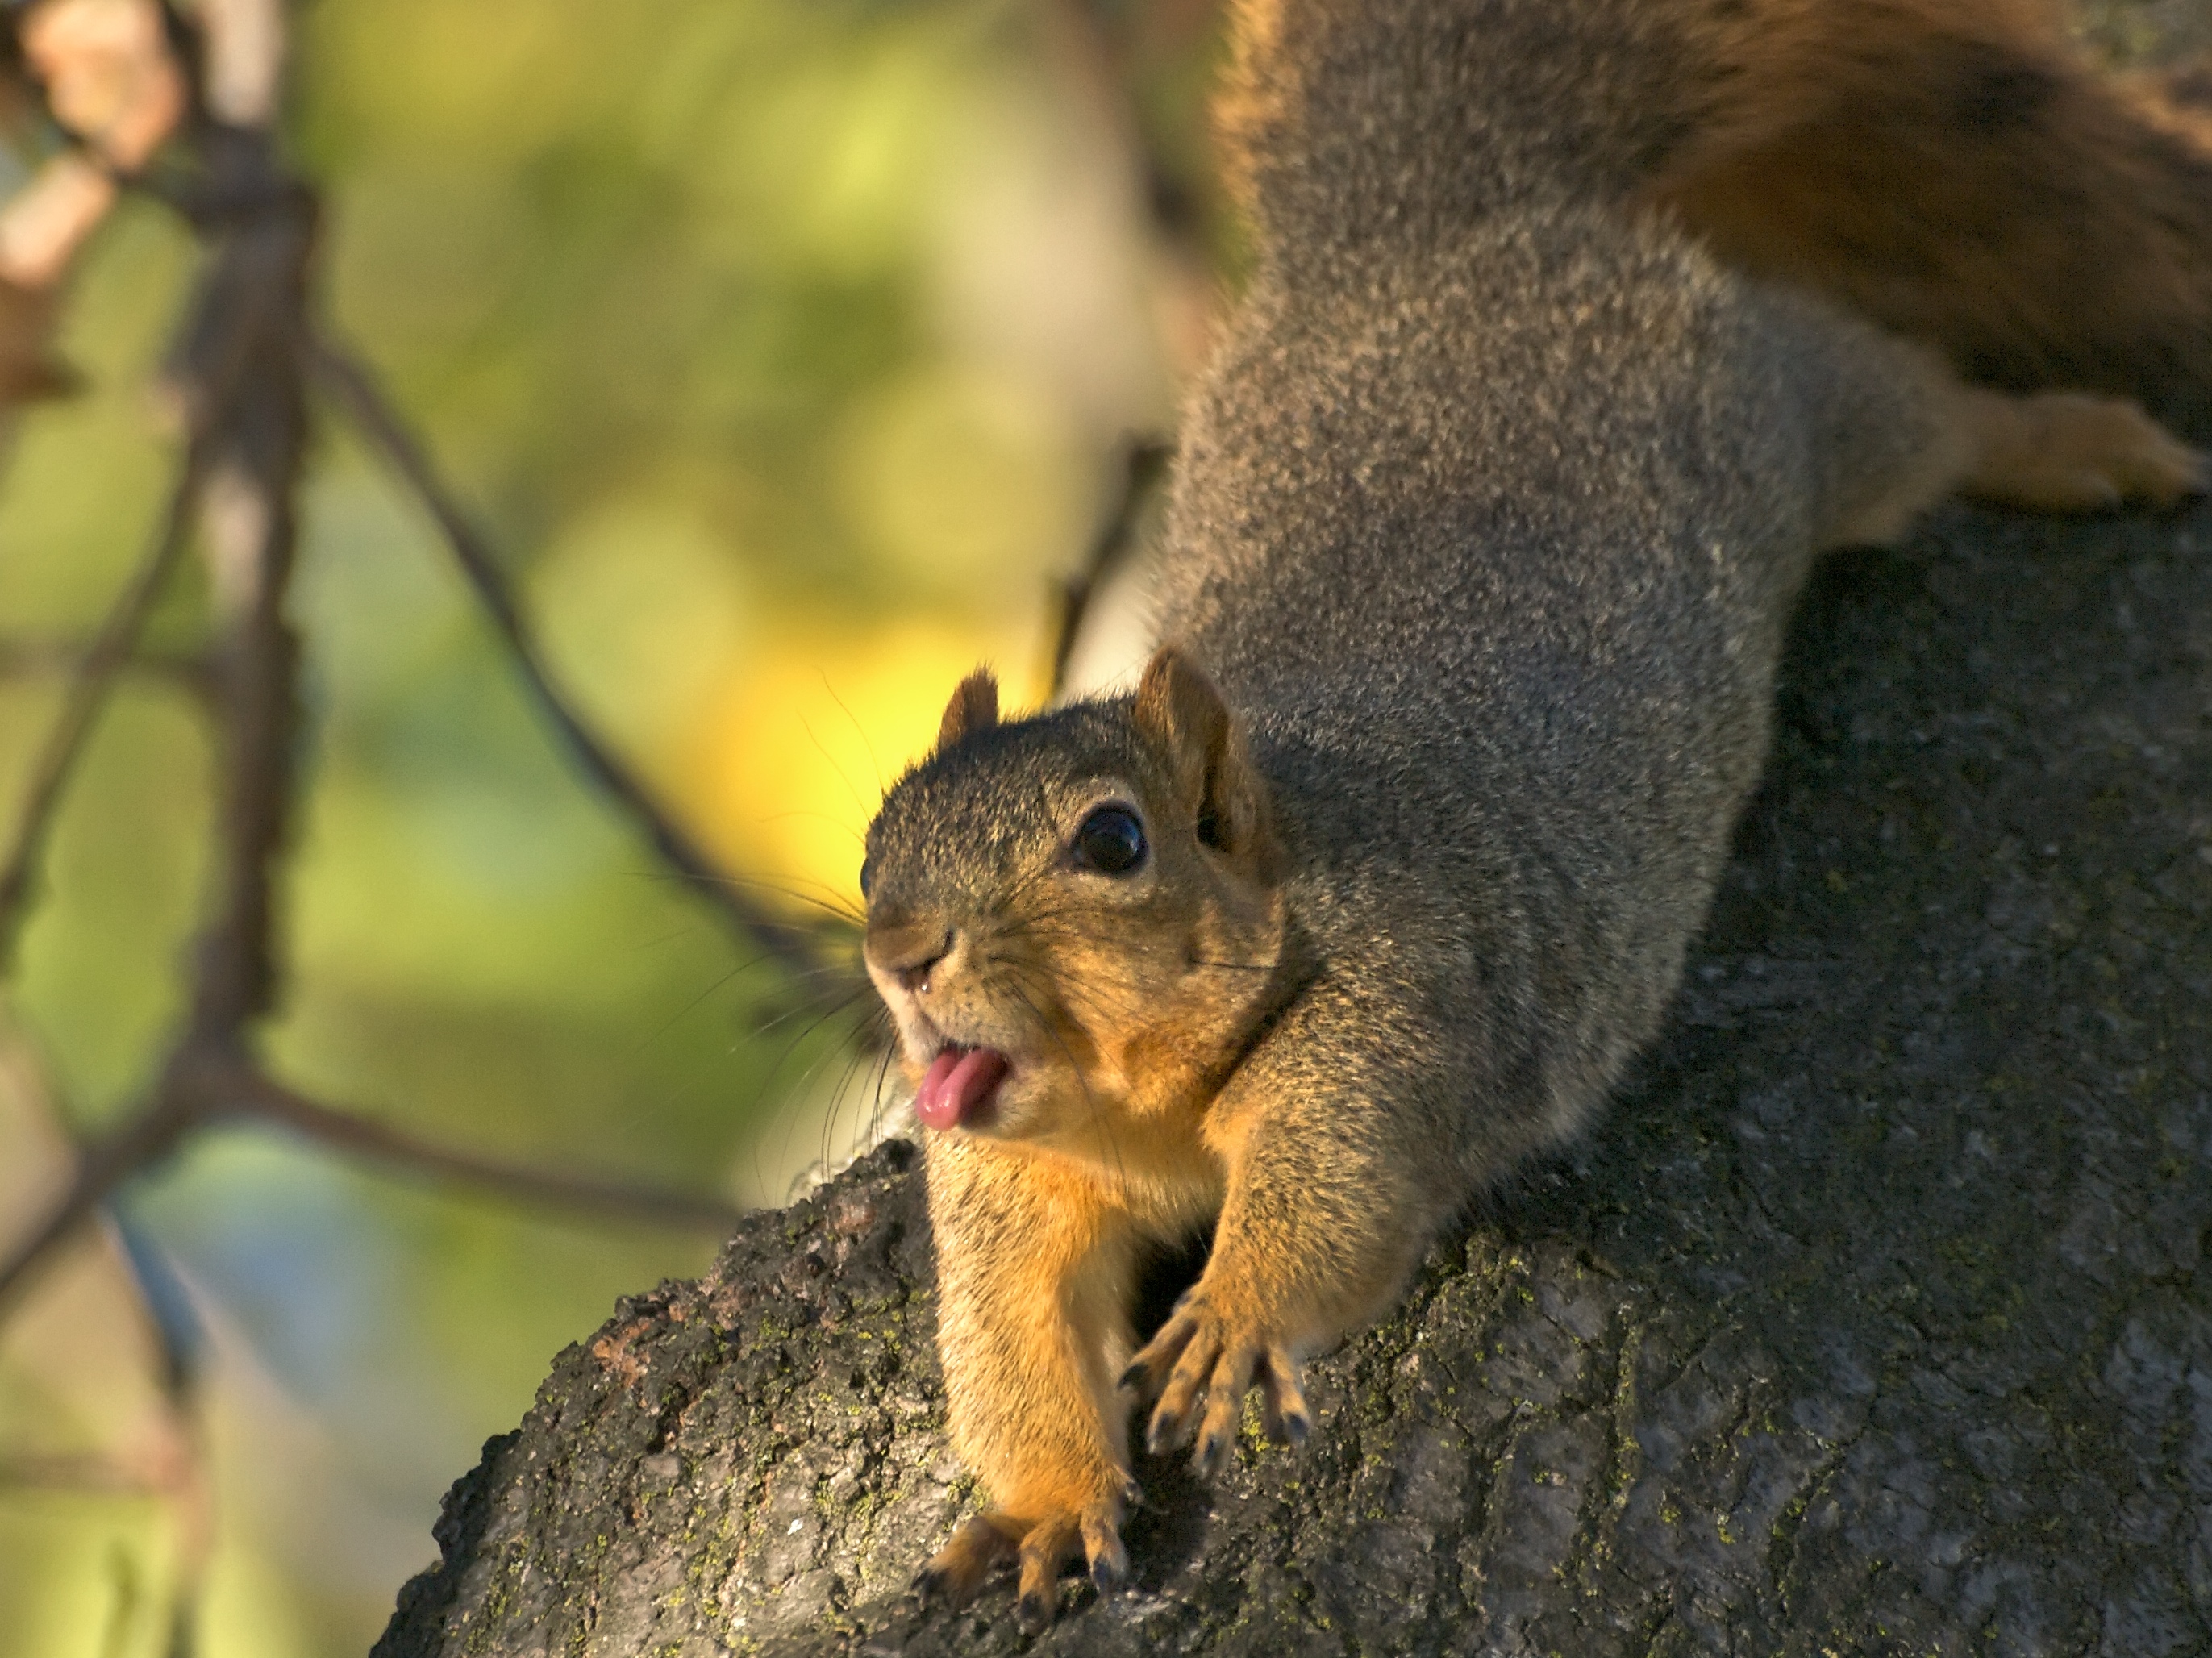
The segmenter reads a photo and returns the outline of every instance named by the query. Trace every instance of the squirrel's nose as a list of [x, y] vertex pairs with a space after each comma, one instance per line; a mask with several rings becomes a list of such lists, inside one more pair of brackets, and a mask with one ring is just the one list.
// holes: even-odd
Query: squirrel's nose
[[932, 970], [953, 950], [956, 933], [950, 928], [939, 931], [916, 926], [884, 933], [872, 928], [865, 947], [867, 957], [878, 969], [910, 993], [925, 992]]

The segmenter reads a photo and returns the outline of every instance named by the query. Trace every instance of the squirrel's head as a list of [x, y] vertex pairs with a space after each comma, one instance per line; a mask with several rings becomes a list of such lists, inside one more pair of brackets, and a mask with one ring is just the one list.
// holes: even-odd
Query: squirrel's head
[[918, 1114], [926, 1127], [1086, 1148], [1090, 1138], [1112, 1133], [1110, 1114], [1157, 1114], [1210, 1090], [1273, 1000], [1284, 936], [1281, 863], [1264, 782], [1249, 762], [1241, 728], [1209, 678], [1172, 646], [1155, 655], [1134, 695], [1078, 704], [1002, 725], [994, 680], [982, 671], [961, 683], [945, 712], [936, 750], [891, 788], [867, 836], [866, 963], [896, 1022]]

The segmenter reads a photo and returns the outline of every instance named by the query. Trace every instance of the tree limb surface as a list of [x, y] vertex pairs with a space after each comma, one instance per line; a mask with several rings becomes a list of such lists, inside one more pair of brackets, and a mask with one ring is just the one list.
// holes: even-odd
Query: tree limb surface
[[[1954, 512], [1904, 550], [1846, 554], [1820, 575], [1798, 617], [1779, 702], [1775, 755], [1663, 1037], [1606, 1119], [1570, 1157], [1529, 1171], [1433, 1251], [1396, 1314], [1310, 1368], [1317, 1432], [1295, 1454], [1247, 1438], [1212, 1491], [1169, 1460], [1139, 1463], [1148, 1500], [1127, 1528], [1135, 1585], [1103, 1602], [1071, 1581], [1066, 1610], [1034, 1649], [1048, 1654], [2169, 1654], [2212, 1646], [2212, 511], [2075, 525]], [[1003, 1580], [963, 1611], [918, 1611], [904, 1585], [975, 1500], [945, 1442], [926, 1220], [912, 1148], [892, 1144], [792, 1210], [749, 1217], [708, 1277], [626, 1301], [599, 1333], [560, 1356], [530, 1415], [452, 1490], [436, 1532], [443, 1560], [409, 1585], [376, 1655], [1010, 1654], [1020, 1646]]]

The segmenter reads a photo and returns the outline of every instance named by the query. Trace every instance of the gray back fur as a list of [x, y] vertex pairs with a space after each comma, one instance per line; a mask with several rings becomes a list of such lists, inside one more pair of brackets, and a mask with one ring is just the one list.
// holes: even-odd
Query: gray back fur
[[1789, 610], [1816, 553], [1892, 465], [1930, 440], [1929, 417], [1895, 347], [1853, 321], [1732, 279], [1665, 226], [1632, 219], [1623, 199], [1673, 133], [1695, 69], [1654, 6], [1607, 0], [1290, 0], [1277, 21], [1281, 55], [1246, 63], [1261, 271], [1187, 413], [1158, 601], [1161, 637], [1185, 641], [1250, 724], [1255, 759], [1273, 784], [1293, 865], [1292, 912], [1325, 962], [1392, 979], [1491, 1119], [1463, 1151], [1479, 1171], [1577, 1125], [1657, 1022], [1764, 757], [1774, 669]]

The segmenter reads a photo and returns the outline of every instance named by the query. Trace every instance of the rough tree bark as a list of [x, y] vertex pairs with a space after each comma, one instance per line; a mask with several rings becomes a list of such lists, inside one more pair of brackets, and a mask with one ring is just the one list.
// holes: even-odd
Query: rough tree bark
[[[1828, 567], [1801, 612], [1781, 697], [1776, 753], [1665, 1036], [1606, 1121], [1572, 1158], [1531, 1172], [1435, 1251], [1394, 1317], [1312, 1367], [1320, 1431], [1295, 1455], [1249, 1439], [1213, 1492], [1168, 1461], [1139, 1465], [1149, 1502], [1128, 1528], [1135, 1588], [1102, 1604], [1085, 1587], [1037, 1649], [1064, 1654], [2108, 1653], [2144, 1658], [2212, 1644], [2212, 511], [2070, 526], [1954, 513], [1905, 550], [1849, 554]], [[965, 1612], [920, 1613], [902, 1590], [971, 1499], [943, 1442], [927, 1228], [910, 1147], [890, 1145], [793, 1210], [750, 1217], [707, 1278], [628, 1300], [598, 1335], [562, 1354], [529, 1416], [453, 1489], [436, 1532], [444, 1559], [407, 1587], [375, 1658], [475, 1654], [1006, 1653], [1018, 1644], [1003, 1584]]]

